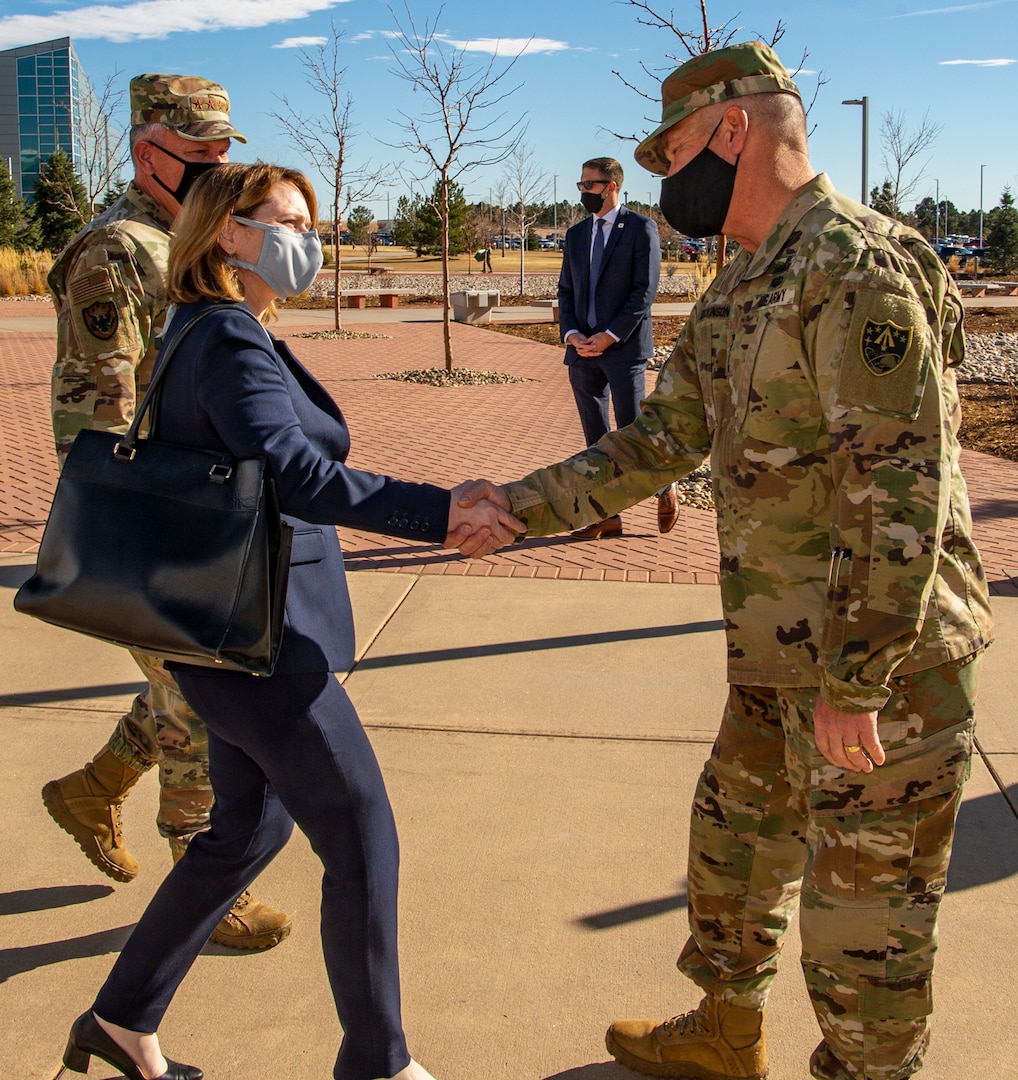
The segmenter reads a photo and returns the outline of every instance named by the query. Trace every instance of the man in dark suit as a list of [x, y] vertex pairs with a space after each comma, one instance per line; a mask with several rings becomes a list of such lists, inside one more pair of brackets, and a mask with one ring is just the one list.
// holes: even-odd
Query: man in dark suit
[[[660, 276], [660, 245], [656, 222], [621, 205], [619, 195], [624, 176], [619, 161], [603, 156], [584, 162], [578, 184], [581, 202], [591, 217], [567, 230], [558, 291], [560, 331], [566, 347], [565, 359], [586, 443], [591, 446], [609, 431], [608, 400], [610, 391], [617, 427], [624, 427], [636, 418], [645, 390], [646, 365], [653, 352], [651, 309]], [[665, 533], [674, 526], [678, 513], [674, 485], [657, 495], [659, 527]], [[573, 533], [575, 538], [584, 540], [622, 534], [621, 518], [616, 515]]]

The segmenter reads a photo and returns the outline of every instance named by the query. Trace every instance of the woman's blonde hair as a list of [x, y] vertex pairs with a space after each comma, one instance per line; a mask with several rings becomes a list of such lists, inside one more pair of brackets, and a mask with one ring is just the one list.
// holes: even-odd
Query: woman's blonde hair
[[232, 214], [247, 218], [269, 198], [273, 190], [281, 183], [289, 183], [298, 189], [306, 201], [312, 226], [317, 219], [317, 202], [313, 188], [305, 175], [297, 170], [260, 162], [252, 164], [227, 163], [208, 170], [198, 178], [189, 192], [175, 222], [169, 257], [168, 296], [173, 303], [189, 303], [201, 299], [242, 301], [243, 293], [236, 268], [227, 263], [228, 256], [218, 241]]

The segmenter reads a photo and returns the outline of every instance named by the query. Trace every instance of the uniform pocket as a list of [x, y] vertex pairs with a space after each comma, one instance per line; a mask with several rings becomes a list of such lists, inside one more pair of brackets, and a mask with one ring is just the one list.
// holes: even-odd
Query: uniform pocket
[[812, 817], [847, 817], [892, 809], [949, 792], [961, 786], [969, 776], [974, 730], [974, 720], [966, 719], [941, 730], [912, 740], [895, 738], [901, 732], [891, 731], [889, 739], [884, 740], [887, 761], [869, 774], [852, 772], [831, 764], [819, 755], [812, 770], [809, 801]]
[[771, 314], [763, 319], [751, 344], [751, 353], [743, 360], [749, 367], [748, 377], [739, 388], [742, 433], [760, 442], [803, 450], [812, 448], [816, 443], [823, 417], [815, 383], [799, 338], [783, 329], [782, 322], [790, 320], [798, 325], [797, 317]]

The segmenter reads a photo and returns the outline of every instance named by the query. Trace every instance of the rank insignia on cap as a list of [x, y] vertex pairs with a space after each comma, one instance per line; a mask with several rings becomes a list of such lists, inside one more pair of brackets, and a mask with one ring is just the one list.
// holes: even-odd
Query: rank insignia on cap
[[866, 368], [875, 376], [880, 377], [892, 373], [904, 362], [912, 342], [914, 331], [912, 327], [902, 327], [890, 321], [882, 322], [867, 319], [863, 325], [861, 335], [861, 355]]
[[84, 324], [89, 333], [96, 338], [104, 341], [112, 339], [116, 334], [119, 327], [119, 315], [115, 304], [108, 301], [97, 301], [81, 312]]

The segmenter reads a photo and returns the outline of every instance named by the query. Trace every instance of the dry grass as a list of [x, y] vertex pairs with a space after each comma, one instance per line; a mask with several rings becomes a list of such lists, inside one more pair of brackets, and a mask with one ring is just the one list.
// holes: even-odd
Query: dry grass
[[[439, 256], [423, 256], [417, 259], [412, 250], [398, 247], [379, 247], [371, 258], [371, 265], [391, 267], [396, 273], [441, 273], [441, 260]], [[558, 274], [561, 268], [562, 252], [553, 250], [525, 251], [524, 269], [526, 274]], [[492, 269], [495, 274], [520, 274], [520, 251], [509, 249], [504, 253], [499, 250], [492, 251]], [[366, 269], [368, 263], [366, 248], [343, 245], [341, 251], [341, 271], [353, 273]], [[470, 273], [482, 276], [479, 263], [475, 261], [472, 252], [450, 258], [450, 271], [457, 275]], [[700, 265], [688, 262], [669, 263], [662, 261], [662, 276], [675, 272], [700, 274]], [[333, 249], [327, 245], [324, 250], [329, 259]], [[703, 269], [713, 272], [713, 268], [704, 266]]]
[[48, 251], [38, 252], [20, 252], [7, 248], [0, 248], [0, 296], [44, 295], [48, 293], [46, 282], [46, 276], [53, 263], [52, 257]]

